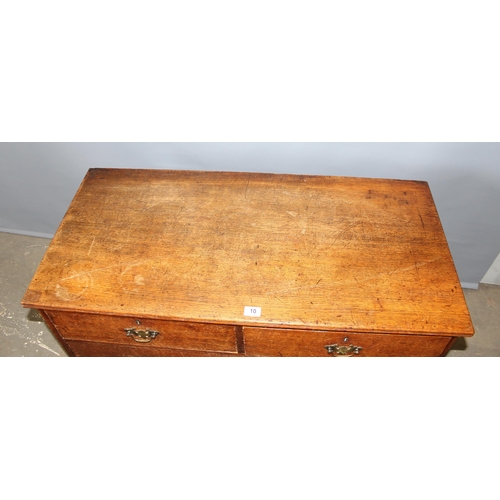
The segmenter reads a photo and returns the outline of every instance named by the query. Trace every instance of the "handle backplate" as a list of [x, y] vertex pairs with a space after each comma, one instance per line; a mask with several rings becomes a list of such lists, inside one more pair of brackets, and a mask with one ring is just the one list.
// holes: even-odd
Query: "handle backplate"
[[125, 331], [127, 336], [133, 338], [136, 342], [145, 343], [150, 342], [159, 335], [159, 332], [153, 330], [145, 329], [140, 329], [138, 330], [134, 328], [126, 328]]
[[356, 346], [352, 345], [342, 345], [334, 344], [332, 345], [326, 345], [325, 348], [330, 355], [337, 356], [347, 356], [347, 357], [359, 354], [359, 351], [363, 348]]

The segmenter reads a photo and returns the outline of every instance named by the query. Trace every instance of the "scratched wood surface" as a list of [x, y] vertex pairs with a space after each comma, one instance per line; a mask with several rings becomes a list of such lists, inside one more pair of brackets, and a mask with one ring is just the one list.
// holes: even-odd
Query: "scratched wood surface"
[[[245, 173], [117, 169], [91, 169], [80, 187], [24, 297], [23, 304], [28, 307], [203, 322], [342, 331], [473, 335], [473, 329], [460, 285], [429, 187], [426, 182], [317, 176]], [[245, 306], [261, 307], [261, 317], [243, 316]]]

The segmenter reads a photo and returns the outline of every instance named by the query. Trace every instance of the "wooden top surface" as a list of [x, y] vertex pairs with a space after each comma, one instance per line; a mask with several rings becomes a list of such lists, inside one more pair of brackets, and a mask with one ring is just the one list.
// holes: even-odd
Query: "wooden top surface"
[[[426, 182], [339, 177], [273, 174], [131, 169], [91, 169], [77, 192], [24, 297], [23, 305], [29, 307], [209, 322], [367, 332], [389, 332], [472, 335], [473, 329], [460, 285], [429, 188]], [[244, 306], [261, 307], [261, 317], [244, 316]]]

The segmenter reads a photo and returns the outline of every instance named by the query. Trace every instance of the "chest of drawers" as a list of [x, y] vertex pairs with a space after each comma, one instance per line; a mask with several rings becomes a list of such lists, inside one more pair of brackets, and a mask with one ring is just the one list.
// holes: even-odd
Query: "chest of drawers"
[[436, 356], [445, 354], [456, 337], [473, 335], [474, 331], [452, 259], [428, 185], [420, 181], [275, 174], [132, 169], [90, 169], [77, 192], [23, 298], [23, 306], [37, 309], [69, 355], [84, 356]]

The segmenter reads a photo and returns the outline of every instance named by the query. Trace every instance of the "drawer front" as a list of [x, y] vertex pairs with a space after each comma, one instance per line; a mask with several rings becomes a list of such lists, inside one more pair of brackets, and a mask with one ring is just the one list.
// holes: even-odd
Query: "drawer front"
[[[55, 311], [45, 311], [59, 334], [65, 341], [72, 340], [97, 342], [104, 344], [115, 344], [127, 346], [131, 346], [145, 350], [152, 348], [163, 348], [205, 351], [237, 352], [235, 328], [232, 326], [194, 323], [138, 318], [133, 318]], [[154, 334], [148, 332], [159, 332]]]
[[[347, 333], [336, 333], [321, 331], [312, 331], [285, 329], [276, 329], [249, 327], [244, 327], [244, 335], [245, 353], [249, 356], [368, 356], [438, 356], [444, 353], [448, 345], [454, 339], [450, 337], [436, 336], [381, 334]], [[331, 346], [329, 352], [326, 346]]]
[[180, 349], [173, 349], [154, 347], [150, 347], [146, 349], [140, 346], [105, 343], [72, 340], [65, 342], [76, 357], [205, 357], [214, 356], [218, 357], [237, 356], [241, 356], [236, 353], [203, 351]]

